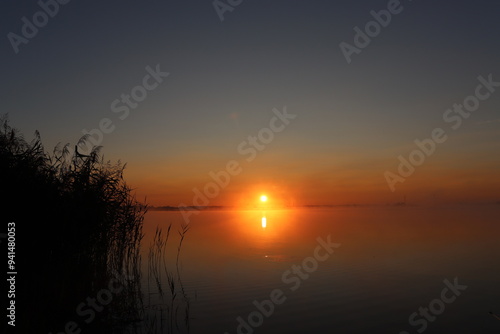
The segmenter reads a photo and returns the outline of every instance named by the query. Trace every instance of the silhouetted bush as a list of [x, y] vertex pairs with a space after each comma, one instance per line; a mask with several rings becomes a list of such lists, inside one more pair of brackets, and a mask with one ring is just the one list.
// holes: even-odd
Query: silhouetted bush
[[[27, 142], [20, 133], [9, 125], [7, 116], [0, 119], [0, 184], [4, 197], [2, 207], [3, 224], [12, 221], [16, 222], [16, 256], [17, 280], [17, 324], [25, 328], [23, 332], [63, 333], [67, 321], [74, 321], [86, 332], [111, 332], [108, 327], [117, 322], [132, 320], [137, 317], [139, 298], [139, 246], [142, 236], [142, 223], [147, 207], [136, 200], [123, 179], [124, 165], [105, 162], [97, 146], [87, 155], [79, 154], [76, 147], [72, 151], [69, 145], [58, 145], [50, 154], [45, 151], [38, 131], [32, 141]], [[98, 291], [106, 287], [115, 273], [119, 273], [133, 280], [121, 279], [124, 290], [87, 325], [76, 312], [77, 306], [89, 297], [95, 297]], [[80, 142], [85, 142], [87, 138], [83, 137]]]

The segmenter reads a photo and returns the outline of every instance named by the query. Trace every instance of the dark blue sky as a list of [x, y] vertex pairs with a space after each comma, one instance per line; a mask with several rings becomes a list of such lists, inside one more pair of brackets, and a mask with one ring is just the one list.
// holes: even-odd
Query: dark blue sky
[[[272, 1], [244, 0], [220, 21], [211, 1], [70, 1], [26, 44], [19, 45], [19, 54], [15, 53], [7, 37], [9, 31], [21, 35], [22, 16], [31, 19], [40, 8], [36, 1], [5, 0], [1, 4], [1, 87], [2, 113], [9, 112], [12, 123], [30, 138], [35, 129], [39, 129], [48, 148], [59, 142], [76, 142], [84, 129], [96, 128], [102, 118], [110, 118], [116, 128], [102, 140], [107, 158], [128, 160], [134, 182], [141, 182], [139, 169], [148, 164], [158, 165], [153, 175], [169, 174], [175, 180], [202, 182], [207, 172], [233, 158], [239, 142], [266, 125], [273, 109], [287, 106], [288, 110], [299, 115], [294, 125], [281, 134], [262, 160], [254, 164], [254, 171], [267, 171], [275, 181], [285, 165], [296, 165], [295, 172], [312, 178], [321, 177], [335, 169], [341, 175], [343, 170], [363, 170], [366, 165], [372, 166], [378, 175], [395, 164], [397, 156], [410, 149], [414, 139], [427, 136], [432, 129], [442, 125], [443, 112], [473, 92], [477, 84], [476, 76], [492, 74], [500, 80], [500, 3], [496, 1], [401, 1], [403, 9], [348, 65], [339, 47], [340, 42], [353, 43], [355, 25], [363, 28], [372, 18], [369, 11], [387, 9], [387, 1]], [[455, 135], [476, 143], [470, 150], [476, 153], [478, 144], [489, 157], [498, 147], [499, 93], [483, 104], [480, 109]], [[147, 66], [157, 66], [171, 75], [122, 121], [109, 109], [112, 102], [142, 82]], [[463, 141], [449, 142], [445, 152], [457, 152], [464, 157]], [[184, 189], [178, 181], [164, 181], [161, 186]], [[312, 167], [303, 165], [306, 156], [312, 161], [326, 161]], [[443, 153], [441, 162], [455, 160]]]

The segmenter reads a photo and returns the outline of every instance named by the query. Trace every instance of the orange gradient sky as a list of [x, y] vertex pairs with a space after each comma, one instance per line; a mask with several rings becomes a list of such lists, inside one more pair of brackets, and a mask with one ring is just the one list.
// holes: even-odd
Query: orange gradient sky
[[[91, 132], [93, 142], [102, 146], [105, 159], [127, 162], [125, 177], [140, 198], [146, 197], [151, 205], [192, 205], [195, 187], [202, 190], [211, 180], [209, 173], [224, 170], [229, 161], [237, 161], [242, 170], [208, 204], [248, 206], [262, 193], [269, 194], [269, 205], [344, 204], [383, 204], [399, 202], [406, 196], [408, 203], [465, 202], [500, 202], [500, 66], [500, 25], [497, 2], [491, 1], [456, 3], [450, 16], [450, 5], [443, 2], [405, 2], [403, 10], [348, 63], [339, 45], [354, 42], [356, 25], [362, 27], [373, 18], [369, 12], [388, 4], [369, 1], [325, 1], [312, 4], [306, 1], [246, 2], [221, 22], [209, 2], [120, 2], [120, 7], [112, 2], [73, 3], [16, 54], [6, 39], [2, 46], [2, 101], [13, 125], [29, 138], [38, 129], [48, 152], [59, 142], [75, 145], [84, 133]], [[442, 128], [448, 137], [404, 183], [397, 183], [392, 192], [383, 174], [397, 172], [400, 155], [407, 159], [416, 146], [413, 141], [428, 139], [435, 128]], [[495, 82], [479, 90], [481, 96], [491, 92], [470, 115], [446, 114], [448, 109], [477, 93], [480, 76]], [[6, 31], [20, 28], [20, 18], [39, 9], [36, 1], [13, 7], [3, 22]], [[266, 128], [274, 132], [251, 162], [248, 144], [240, 145]], [[127, 107], [122, 97], [131, 96], [145, 83], [149, 87], [143, 99]], [[93, 132], [107, 119], [113, 128], [100, 138]], [[169, 72], [158, 80], [151, 77], [144, 81], [151, 71]], [[285, 108], [294, 118], [273, 120]]]
[[[219, 187], [218, 195], [209, 201], [209, 205], [227, 205], [244, 207], [256, 203], [262, 193], [269, 197], [269, 205], [354, 204], [384, 204], [402, 201], [406, 195], [408, 203], [495, 202], [500, 196], [499, 157], [491, 152], [500, 149], [500, 145], [493, 143], [481, 143], [476, 139], [485, 133], [469, 138], [458, 136], [436, 147], [436, 153], [428, 158], [423, 165], [415, 168], [415, 172], [402, 183], [396, 184], [396, 192], [391, 192], [384, 176], [386, 170], [396, 172], [399, 164], [398, 154], [407, 155], [415, 148], [412, 144], [383, 152], [357, 151], [325, 154], [299, 147], [287, 153], [285, 143], [273, 143], [252, 162], [248, 162], [242, 157], [236, 160], [241, 168], [241, 173], [231, 177], [227, 187]], [[238, 157], [236, 152], [232, 155], [209, 156], [185, 155], [176, 159], [174, 164], [167, 160], [155, 160], [153, 164], [129, 167], [126, 172], [127, 180], [135, 186], [139, 197], [146, 196], [152, 205], [193, 205], [196, 187], [202, 194], [208, 183], [215, 183], [209, 172], [219, 173], [225, 169], [226, 163]], [[490, 136], [498, 136], [497, 131], [491, 131]]]

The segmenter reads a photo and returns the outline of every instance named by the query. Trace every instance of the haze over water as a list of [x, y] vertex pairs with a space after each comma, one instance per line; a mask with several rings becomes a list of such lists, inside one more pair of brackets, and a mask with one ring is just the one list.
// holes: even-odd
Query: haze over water
[[[18, 323], [27, 326], [27, 332], [61, 332], [71, 320], [85, 333], [303, 333], [500, 333], [499, 255], [500, 181], [500, 1], [348, 0], [322, 1], [264, 0], [117, 1], [7, 0], [0, 3], [1, 54], [0, 185], [8, 200], [2, 203], [1, 225], [16, 223], [17, 248], [29, 253], [19, 257], [19, 278]], [[110, 281], [122, 286], [126, 292], [101, 301], [94, 317], [73, 311], [91, 296], [107, 296]]]
[[[500, 309], [500, 268], [498, 264], [500, 227], [498, 223], [500, 216], [500, 206], [466, 207], [378, 207], [295, 209], [280, 210], [204, 211], [192, 219], [181, 253], [181, 274], [191, 305], [190, 322], [192, 333], [237, 333], [238, 316], [246, 320], [251, 312], [257, 310], [253, 302], [267, 300], [274, 289], [282, 290], [286, 299], [281, 305], [275, 305], [274, 313], [255, 329], [255, 333], [305, 333], [318, 332], [357, 333], [415, 333], [423, 327], [425, 317], [419, 315], [414, 318], [417, 324], [411, 325], [408, 318], [421, 307], [428, 307], [433, 300], [440, 299], [446, 280], [467, 286], [433, 321], [426, 321], [425, 333], [494, 333], [500, 329], [500, 322], [487, 312]], [[296, 288], [298, 274], [288, 273], [283, 281], [282, 276], [295, 265], [301, 265], [306, 258], [313, 257], [319, 238], [326, 239], [341, 245], [305, 279], [300, 279], [300, 285]], [[164, 211], [151, 211], [146, 215], [144, 244], [148, 244], [156, 227], [173, 223], [173, 230], [178, 229], [182, 221], [180, 212]], [[448, 292], [445, 297], [452, 300], [453, 292]]]

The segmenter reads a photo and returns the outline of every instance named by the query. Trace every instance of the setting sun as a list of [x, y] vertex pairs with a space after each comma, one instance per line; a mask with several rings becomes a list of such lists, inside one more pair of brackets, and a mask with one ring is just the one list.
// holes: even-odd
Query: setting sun
[[260, 198], [261, 202], [266, 202], [267, 200], [267, 196], [266, 195], [262, 195]]

